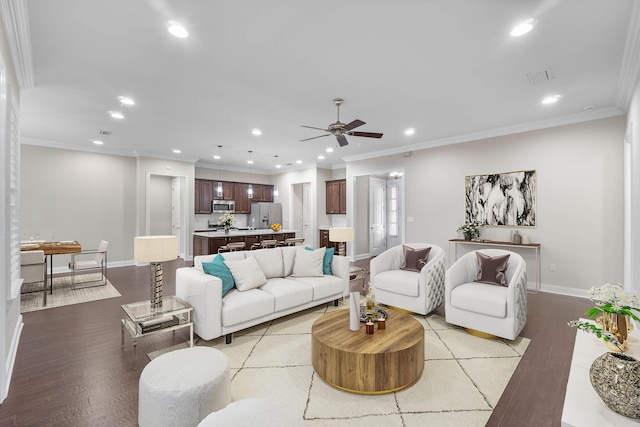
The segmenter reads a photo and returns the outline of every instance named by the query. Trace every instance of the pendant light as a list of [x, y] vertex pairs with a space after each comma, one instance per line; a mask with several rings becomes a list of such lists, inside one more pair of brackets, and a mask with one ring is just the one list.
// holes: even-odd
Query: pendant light
[[252, 199], [253, 197], [253, 190], [251, 182], [252, 180], [252, 166], [253, 162], [252, 157], [252, 151], [250, 150], [248, 151], [250, 156], [248, 162], [250, 166], [250, 182], [248, 186], [247, 195], [249, 199]]
[[278, 155], [275, 155], [276, 163], [275, 168], [276, 166], [276, 171], [275, 182], [273, 191], [274, 201], [278, 198], [279, 194], [278, 187], [278, 168], [280, 168], [280, 164], [277, 164]]
[[219, 152], [218, 156], [219, 176], [219, 180], [217, 184], [216, 193], [216, 195], [218, 199], [222, 199], [223, 197], [223, 188], [221, 180], [221, 151], [222, 145], [218, 145]]

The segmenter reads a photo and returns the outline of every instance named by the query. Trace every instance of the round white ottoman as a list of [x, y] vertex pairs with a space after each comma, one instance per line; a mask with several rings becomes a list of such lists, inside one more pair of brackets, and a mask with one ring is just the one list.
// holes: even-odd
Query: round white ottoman
[[151, 426], [195, 426], [210, 413], [228, 405], [231, 400], [231, 380], [228, 359], [221, 351], [207, 347], [191, 347], [170, 352], [162, 355], [151, 361], [142, 371], [139, 382], [139, 407], [138, 422], [140, 427]]
[[291, 409], [277, 402], [263, 398], [250, 398], [236, 401], [230, 404], [225, 408], [210, 414], [200, 422], [197, 427], [253, 427], [257, 426], [264, 427], [302, 427], [307, 425], [301, 416], [296, 415]]

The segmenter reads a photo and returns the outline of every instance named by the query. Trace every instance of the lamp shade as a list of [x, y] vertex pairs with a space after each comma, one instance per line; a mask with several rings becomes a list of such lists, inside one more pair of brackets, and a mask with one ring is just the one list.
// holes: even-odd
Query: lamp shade
[[329, 229], [329, 241], [334, 242], [350, 242], [354, 240], [354, 229], [351, 227], [333, 227]]
[[134, 238], [134, 258], [136, 262], [160, 262], [169, 261], [177, 258], [178, 254], [178, 241], [177, 236], [169, 235], [160, 235], [156, 236], [138, 236]]

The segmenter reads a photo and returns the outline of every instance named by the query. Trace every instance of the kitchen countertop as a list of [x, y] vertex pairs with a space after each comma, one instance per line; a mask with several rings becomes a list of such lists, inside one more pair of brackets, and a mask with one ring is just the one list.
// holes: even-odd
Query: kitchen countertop
[[291, 233], [295, 233], [299, 231], [299, 230], [282, 229], [276, 232], [275, 232], [270, 229], [241, 230], [236, 229], [231, 229], [228, 234], [223, 231], [206, 231], [199, 232], [197, 231], [193, 233], [195, 236], [208, 237], [224, 237], [243, 236], [266, 235], [274, 234]]

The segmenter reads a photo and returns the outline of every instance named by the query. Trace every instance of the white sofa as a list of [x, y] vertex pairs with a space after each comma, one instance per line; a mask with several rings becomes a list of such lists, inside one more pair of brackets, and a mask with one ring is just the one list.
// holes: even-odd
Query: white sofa
[[255, 289], [240, 291], [234, 288], [222, 298], [222, 281], [217, 277], [204, 273], [202, 262], [210, 262], [217, 254], [194, 257], [194, 267], [187, 267], [176, 269], [176, 295], [194, 307], [193, 314], [194, 332], [203, 339], [210, 340], [225, 335], [227, 344], [231, 343], [232, 333], [268, 321], [328, 302], [333, 301], [336, 306], [339, 299], [349, 295], [349, 261], [347, 257], [334, 255], [331, 264], [332, 275], [309, 277], [292, 276], [298, 247], [292, 246], [267, 249], [222, 253], [225, 260], [236, 261], [251, 257], [255, 258], [267, 279], [267, 283]]
[[442, 248], [428, 243], [406, 243], [405, 245], [415, 249], [431, 247], [426, 265], [418, 272], [400, 269], [404, 261], [403, 245], [394, 246], [371, 260], [370, 265], [370, 279], [376, 298], [376, 302], [400, 308], [425, 315], [434, 310], [441, 305], [444, 295], [445, 265], [445, 254]]

